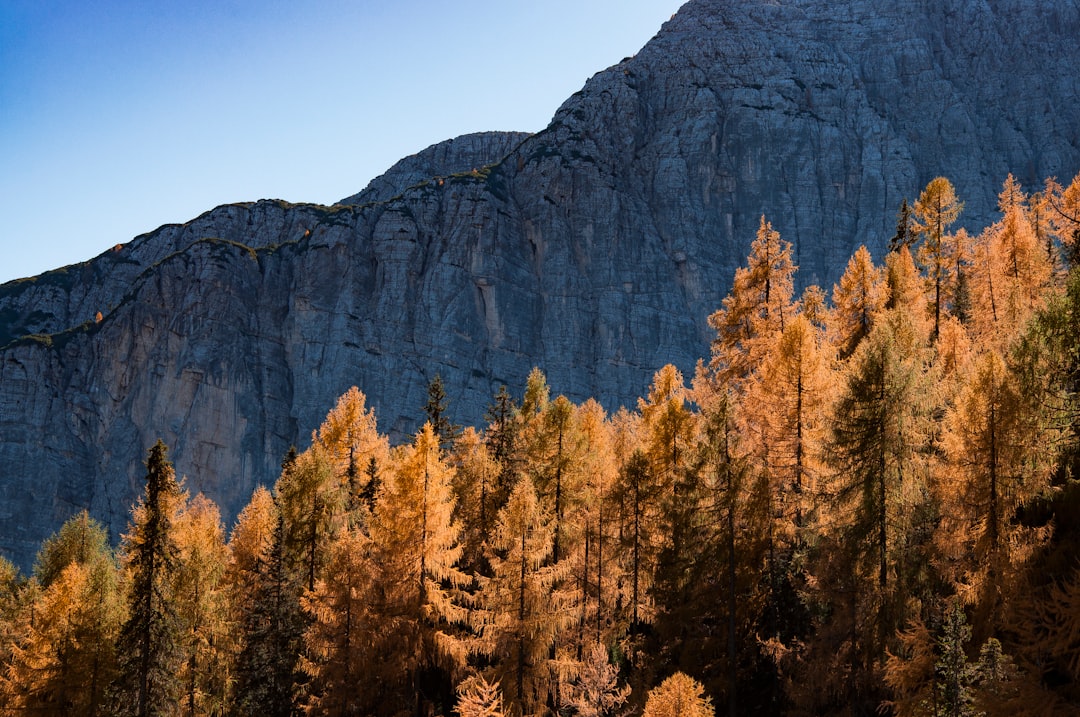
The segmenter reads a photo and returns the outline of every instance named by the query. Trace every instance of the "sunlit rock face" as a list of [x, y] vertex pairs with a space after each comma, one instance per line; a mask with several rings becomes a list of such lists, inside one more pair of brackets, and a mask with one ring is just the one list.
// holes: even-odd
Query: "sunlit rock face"
[[27, 567], [41, 540], [74, 512], [86, 506], [119, 536], [143, 480], [145, 451], [161, 436], [190, 491], [210, 494], [230, 522], [258, 483], [271, 484], [289, 444], [304, 445], [338, 395], [354, 384], [366, 393], [383, 429], [399, 439], [417, 428], [429, 379], [442, 374], [455, 421], [477, 424], [501, 383], [518, 395], [532, 366], [543, 368], [555, 393], [598, 398], [609, 410], [634, 403], [658, 368], [671, 361], [688, 373], [709, 347], [707, 315], [719, 306], [764, 214], [794, 247], [802, 284], [832, 285], [853, 250], [865, 242], [879, 261], [902, 198], [913, 199], [933, 176], [948, 175], [966, 204], [961, 223], [975, 231], [994, 219], [995, 195], [1008, 171], [1032, 188], [1051, 174], [1068, 181], [1080, 168], [1080, 19], [1076, 2], [882, 2], [692, 0], [636, 55], [598, 74], [556, 112], [551, 124], [538, 134], [484, 133], [450, 140], [403, 160], [358, 194], [331, 208], [271, 201], [225, 206], [110, 249], [92, 261], [0, 287], [0, 501], [0, 551]]

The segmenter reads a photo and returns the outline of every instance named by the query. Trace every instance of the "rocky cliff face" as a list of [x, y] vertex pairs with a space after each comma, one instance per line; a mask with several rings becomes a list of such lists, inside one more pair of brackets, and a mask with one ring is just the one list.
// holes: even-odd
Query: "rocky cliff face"
[[609, 408], [632, 404], [658, 367], [670, 361], [688, 370], [708, 349], [707, 315], [718, 307], [764, 213], [796, 250], [801, 282], [832, 285], [853, 249], [866, 242], [880, 259], [902, 197], [913, 198], [934, 175], [949, 175], [966, 205], [963, 222], [975, 230], [992, 220], [996, 190], [1010, 170], [1030, 187], [1051, 174], [1067, 180], [1080, 169], [1078, 2], [872, 2], [691, 0], [638, 55], [595, 75], [538, 134], [488, 133], [451, 140], [403, 161], [360, 193], [332, 207], [266, 202], [220, 207], [182, 226], [168, 226], [108, 251], [92, 261], [0, 287], [0, 504], [0, 551], [27, 566], [39, 542], [73, 512], [87, 505], [118, 534], [141, 487], [145, 451], [159, 436], [169, 443], [179, 473], [220, 503], [228, 520], [245, 503], [255, 483], [272, 483], [289, 443], [303, 444], [338, 396], [355, 383], [368, 395], [384, 429], [404, 436], [420, 421], [428, 380], [442, 374], [457, 421], [476, 423], [501, 383], [518, 393], [531, 366], [542, 366], [554, 391], [579, 399], [594, 395]]

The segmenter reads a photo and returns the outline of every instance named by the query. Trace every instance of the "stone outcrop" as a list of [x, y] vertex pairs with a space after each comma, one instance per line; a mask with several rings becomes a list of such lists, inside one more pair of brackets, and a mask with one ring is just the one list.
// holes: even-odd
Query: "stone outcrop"
[[288, 445], [304, 445], [338, 395], [354, 384], [366, 392], [384, 430], [402, 438], [420, 422], [428, 380], [441, 373], [457, 421], [477, 424], [500, 383], [519, 393], [532, 365], [543, 367], [554, 391], [579, 400], [593, 395], [610, 409], [634, 403], [657, 368], [670, 361], [688, 371], [708, 350], [707, 315], [719, 305], [764, 213], [795, 248], [801, 283], [832, 285], [854, 248], [865, 242], [877, 256], [894, 229], [896, 208], [940, 173], [950, 177], [967, 206], [962, 222], [975, 231], [994, 219], [995, 194], [1008, 171], [1030, 187], [1051, 174], [1067, 180], [1080, 169], [1079, 13], [1076, 1], [994, 3], [796, 0], [782, 3], [691, 0], [638, 54], [596, 75], [537, 134], [485, 133], [452, 140], [405, 159], [358, 194], [330, 207], [266, 201], [220, 207], [184, 225], [162, 227], [87, 262], [0, 287], [0, 549], [26, 567], [39, 543], [74, 511], [87, 506], [118, 535], [142, 483], [144, 451], [161, 436], [190, 489], [211, 495], [230, 521], [257, 483], [273, 483]]

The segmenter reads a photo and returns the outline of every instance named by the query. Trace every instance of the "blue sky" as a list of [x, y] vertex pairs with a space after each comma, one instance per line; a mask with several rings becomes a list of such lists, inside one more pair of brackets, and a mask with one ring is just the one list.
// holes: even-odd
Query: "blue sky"
[[269, 0], [0, 0], [0, 282], [91, 258], [114, 245], [167, 223], [184, 222], [219, 204], [268, 198], [327, 204], [354, 193], [398, 159], [452, 136], [483, 130], [539, 130], [547, 124], [557, 107], [593, 74], [638, 51], [681, 4], [683, 0], [460, 0], [452, 3], [427, 0], [309, 2]]

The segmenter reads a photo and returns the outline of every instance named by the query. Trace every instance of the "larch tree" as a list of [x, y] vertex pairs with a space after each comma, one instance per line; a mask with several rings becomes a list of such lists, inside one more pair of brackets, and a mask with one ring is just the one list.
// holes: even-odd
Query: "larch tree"
[[793, 313], [793, 279], [796, 268], [792, 260], [791, 243], [781, 240], [780, 236], [762, 216], [756, 238], [752, 243], [746, 266], [737, 269], [729, 295], [723, 301], [722, 308], [709, 316], [709, 324], [718, 332], [712, 347], [712, 366], [720, 381], [745, 378], [756, 365], [762, 353], [761, 340], [771, 340], [773, 334], [779, 333]]
[[998, 351], [1005, 351], [1033, 313], [1041, 306], [1042, 296], [1051, 279], [1051, 264], [1032, 227], [1019, 188], [1009, 177], [998, 200], [1003, 214], [999, 221], [982, 231], [973, 244], [971, 280], [972, 297], [971, 328], [972, 336], [981, 343], [991, 343]]
[[951, 315], [955, 317], [962, 322], [967, 322], [970, 318], [972, 307], [970, 267], [972, 260], [973, 240], [964, 228], [960, 228], [954, 233], [946, 236], [945, 247], [952, 280], [947, 292], [947, 299]]
[[593, 643], [588, 649], [578, 674], [564, 694], [562, 700], [562, 707], [568, 709], [580, 717], [614, 717], [622, 713], [622, 707], [627, 700], [631, 691], [628, 685], [620, 686], [618, 682], [619, 672], [618, 668], [610, 662], [608, 650], [600, 643]]
[[888, 313], [883, 317], [890, 321], [902, 320], [909, 328], [917, 342], [927, 344], [931, 343], [933, 326], [932, 316], [925, 292], [925, 284], [907, 247], [902, 247], [899, 251], [888, 254], [885, 260], [885, 279], [888, 289], [888, 299], [885, 306]]
[[283, 522], [283, 546], [286, 568], [304, 589], [312, 590], [326, 561], [326, 548], [342, 525], [348, 496], [347, 487], [334, 473], [333, 455], [317, 437], [313, 436], [313, 444], [284, 469], [275, 487], [276, 500]]
[[[648, 476], [657, 492], [652, 499], [657, 509], [653, 540], [659, 567], [670, 577], [683, 574], [695, 548], [694, 534], [699, 515], [695, 481], [686, 471], [695, 433], [695, 417], [687, 406], [687, 391], [682, 374], [669, 363], [656, 373], [646, 399], [639, 399], [639, 411], [642, 417], [642, 445], [649, 464]], [[674, 583], [665, 579], [654, 585], [660, 589], [677, 591], [686, 582], [679, 576]]]
[[546, 403], [541, 414], [526, 435], [529, 471], [542, 502], [550, 508], [554, 524], [553, 561], [558, 561], [569, 554], [578, 538], [579, 530], [575, 519], [583, 499], [582, 493], [584, 478], [580, 470], [584, 452], [583, 438], [577, 425], [574, 405], [563, 395]]
[[354, 385], [339, 398], [335, 406], [327, 415], [317, 434], [317, 441], [322, 449], [321, 455], [329, 462], [331, 469], [345, 496], [344, 507], [350, 513], [350, 520], [364, 522], [362, 515], [369, 512], [365, 495], [373, 478], [372, 463], [375, 475], [380, 468], [385, 465], [389, 454], [388, 438], [379, 434], [374, 410], [366, 406], [366, 396]]
[[83, 512], [67, 521], [57, 534], [47, 540], [38, 556], [35, 574], [41, 585], [40, 591], [34, 591], [29, 611], [32, 618], [23, 625], [21, 639], [14, 642], [7, 672], [0, 681], [5, 684], [3, 703], [17, 713], [68, 715], [93, 715], [106, 713], [105, 693], [116, 672], [115, 642], [123, 616], [122, 600], [118, 588], [117, 569], [102, 526]]
[[566, 595], [556, 589], [568, 574], [569, 562], [552, 563], [553, 529], [550, 516], [544, 512], [530, 480], [524, 478], [519, 480], [499, 515], [492, 544], [492, 577], [480, 579], [480, 611], [473, 618], [479, 621], [480, 649], [490, 661], [492, 674], [502, 687], [515, 715], [531, 714], [542, 707], [554, 692], [556, 683], [550, 668], [550, 654], [560, 631], [570, 626], [574, 619], [573, 612], [565, 609]]
[[70, 563], [75, 562], [85, 566], [104, 558], [111, 559], [107, 533], [104, 527], [96, 520], [91, 518], [88, 511], [83, 510], [66, 521], [58, 532], [44, 541], [36, 557], [33, 574], [43, 588], [47, 588], [52, 582]]
[[832, 299], [834, 308], [830, 314], [828, 323], [832, 341], [840, 357], [845, 358], [853, 353], [858, 344], [868, 335], [878, 317], [885, 307], [890, 295], [884, 270], [875, 267], [869, 252], [864, 246], [860, 246], [850, 260], [838, 283], [834, 285]]
[[372, 585], [375, 578], [375, 568], [371, 560], [371, 540], [359, 528], [346, 528], [337, 535], [330, 547], [327, 568], [314, 589], [301, 598], [302, 607], [312, 619], [304, 637], [305, 652], [299, 666], [310, 678], [303, 707], [305, 714], [349, 717], [376, 713], [391, 696], [376, 676], [375, 660], [384, 655], [372, 654], [372, 645], [382, 633], [380, 618], [372, 609]]
[[183, 689], [182, 709], [185, 714], [191, 715], [223, 713], [229, 711], [228, 694], [232, 681], [231, 609], [225, 575], [228, 563], [228, 552], [217, 506], [200, 493], [191, 500], [175, 521], [175, 529], [178, 559], [171, 589], [171, 600], [180, 628], [178, 650], [183, 659], [178, 673]]
[[1022, 200], [1008, 198], [1020, 191], [1010, 176], [1002, 192], [1000, 200], [1004, 215], [990, 235], [993, 246], [990, 253], [996, 260], [996, 269], [1003, 287], [1002, 296], [1004, 307], [1004, 322], [998, 321], [1008, 336], [1013, 336], [1039, 305], [1043, 291], [1051, 277], [1051, 264], [1030, 222]]
[[729, 387], [717, 387], [700, 370], [694, 380], [694, 400], [701, 407], [700, 432], [692, 460], [692, 469], [700, 485], [704, 532], [699, 541], [697, 565], [692, 576], [697, 627], [694, 649], [700, 655], [695, 661], [683, 660], [703, 671], [716, 690], [724, 695], [728, 715], [740, 715], [740, 706], [749, 707], [749, 701], [739, 702], [739, 685], [747, 670], [763, 672], [768, 666], [751, 665], [756, 646], [762, 642], [759, 630], [767, 596], [761, 578], [761, 567], [767, 560], [764, 536], [770, 519], [763, 509], [767, 501], [755, 490], [737, 403]]
[[486, 573], [486, 559], [483, 553], [485, 544], [489, 541], [494, 525], [498, 507], [496, 503], [496, 484], [500, 469], [492, 456], [488, 445], [478, 431], [471, 426], [465, 428], [455, 443], [451, 461], [456, 467], [452, 484], [455, 501], [455, 520], [462, 530], [462, 567], [468, 571]]
[[509, 717], [504, 707], [499, 682], [489, 683], [483, 676], [475, 675], [461, 682], [457, 689], [458, 699], [454, 708], [460, 717]]
[[373, 608], [382, 624], [380, 637], [391, 650], [392, 657], [376, 668], [379, 674], [387, 673], [388, 688], [391, 671], [402, 679], [397, 688], [420, 699], [422, 686], [417, 683], [421, 671], [439, 669], [451, 673], [464, 666], [465, 647], [455, 634], [456, 626], [466, 623], [466, 613], [453, 598], [451, 590], [462, 587], [469, 579], [458, 567], [461, 555], [460, 528], [454, 520], [453, 469], [447, 462], [432, 426], [426, 423], [417, 434], [412, 445], [397, 448], [391, 460], [391, 473], [372, 520], [371, 530], [373, 558], [377, 566], [376, 587]]
[[149, 451], [145, 492], [134, 509], [131, 527], [121, 546], [122, 563], [127, 582], [128, 616], [121, 629], [117, 643], [118, 673], [112, 687], [112, 714], [143, 716], [171, 713], [183, 690], [180, 680], [180, 626], [172, 598], [172, 582], [178, 566], [179, 554], [174, 525], [178, 514], [186, 502], [186, 495], [178, 484], [164, 443], [159, 440]]
[[933, 319], [932, 337], [936, 339], [939, 332], [947, 282], [951, 270], [946, 242], [947, 228], [956, 221], [962, 211], [963, 203], [958, 200], [951, 182], [943, 177], [936, 177], [926, 187], [913, 207], [912, 230], [921, 240], [918, 252], [918, 258], [927, 274], [928, 283], [931, 287]]
[[642, 717], [714, 717], [715, 713], [710, 697], [704, 695], [704, 687], [694, 679], [681, 672], [676, 672], [650, 691], [648, 695]]
[[1037, 242], [1044, 249], [1052, 275], [1057, 276], [1060, 272], [1062, 264], [1058, 244], [1059, 240], [1052, 222], [1053, 209], [1048, 187], [1042, 191], [1033, 192], [1028, 198], [1027, 207], [1027, 215]]
[[1021, 529], [1015, 519], [1016, 508], [1049, 485], [1049, 465], [1038, 460], [1039, 430], [1023, 400], [1016, 380], [1000, 356], [990, 349], [976, 358], [967, 382], [947, 416], [944, 443], [948, 462], [938, 491], [946, 528], [951, 532], [954, 559], [963, 564], [957, 583], [973, 593], [967, 596], [968, 601], [988, 601], [987, 611], [994, 612], [999, 605], [1005, 573], [1011, 561], [1010, 547], [1017, 544], [1014, 534]]
[[663, 486], [665, 493], [673, 494], [692, 442], [694, 433], [694, 416], [687, 406], [687, 391], [682, 373], [670, 363], [657, 371], [649, 388], [647, 397], [638, 401], [638, 408], [641, 415], [643, 447], [650, 462], [653, 474]]
[[1054, 234], [1062, 246], [1068, 269], [1076, 267], [1080, 258], [1080, 174], [1078, 174], [1066, 188], [1053, 179], [1048, 179], [1043, 193], [1048, 209], [1048, 223]]
[[582, 587], [581, 621], [579, 627], [579, 644], [583, 647], [588, 643], [587, 634], [596, 642], [603, 643], [617, 624], [614, 619], [615, 587], [620, 577], [614, 559], [616, 535], [614, 531], [617, 513], [613, 498], [618, 469], [614, 451], [611, 427], [600, 404], [591, 398], [577, 408], [577, 420], [583, 439], [582, 473], [585, 477], [585, 499], [581, 508], [581, 519], [583, 523], [583, 547], [574, 568]]
[[1069, 273], [1062, 293], [1049, 299], [1045, 307], [1036, 312], [1013, 348], [1013, 365], [1021, 392], [1030, 413], [1038, 407], [1037, 419], [1046, 432], [1045, 437], [1053, 447], [1055, 482], [1062, 483], [1067, 479], [1080, 480], [1080, 360], [1075, 347], [1080, 344], [1080, 270], [1074, 268]]
[[617, 543], [619, 570], [625, 576], [616, 607], [626, 623], [631, 638], [641, 632], [644, 625], [653, 622], [651, 591], [655, 574], [660, 541], [657, 533], [658, 503], [662, 495], [662, 490], [645, 453], [637, 449], [629, 458], [620, 470], [615, 489], [615, 498], [620, 506]]
[[824, 428], [821, 419], [825, 410], [831, 374], [822, 350], [822, 338], [806, 318], [800, 315], [792, 320], [767, 358], [762, 373], [763, 378], [758, 395], [765, 413], [764, 432], [770, 445], [771, 471], [775, 476], [778, 494], [785, 504], [779, 507], [778, 514], [789, 524], [793, 539], [800, 540], [796, 534], [806, 528], [814, 508], [813, 498], [821, 472], [820, 457]]

